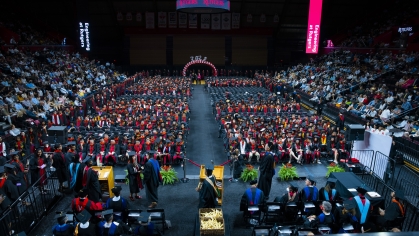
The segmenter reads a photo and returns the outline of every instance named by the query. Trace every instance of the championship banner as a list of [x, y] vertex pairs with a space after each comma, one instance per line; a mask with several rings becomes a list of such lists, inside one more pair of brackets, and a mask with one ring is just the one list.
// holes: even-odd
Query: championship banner
[[265, 14], [261, 14], [260, 18], [260, 22], [263, 23], [267, 22], [266, 21], [266, 15]]
[[126, 20], [128, 21], [132, 21], [132, 14], [133, 13], [129, 12], [127, 13], [126, 14]]
[[232, 13], [232, 29], [239, 29], [240, 27], [240, 13]]
[[155, 27], [155, 19], [154, 12], [146, 12], [145, 16], [146, 18], [146, 28], [149, 29], [154, 29]]
[[122, 12], [117, 12], [117, 19], [118, 21], [122, 21], [123, 20], [123, 16]]
[[201, 29], [210, 29], [211, 19], [211, 15], [209, 14], [201, 14]]
[[167, 16], [166, 12], [158, 12], [158, 27], [161, 28], [166, 28], [167, 26]]
[[139, 12], [137, 12], [136, 15], [136, 20], [137, 22], [141, 22], [142, 20], [142, 14]]
[[247, 17], [247, 22], [250, 23], [252, 22], [253, 18], [251, 14], [248, 14]]
[[217, 30], [221, 29], [221, 15], [219, 14], [212, 14], [211, 16], [211, 20], [212, 28], [213, 30]]
[[179, 28], [187, 28], [187, 13], [179, 13]]
[[189, 28], [197, 28], [197, 14], [193, 13], [188, 15], [189, 17]]
[[175, 12], [169, 12], [169, 28], [177, 28], [177, 13]]
[[225, 30], [230, 30], [231, 28], [231, 13], [223, 13], [222, 16], [222, 29]]

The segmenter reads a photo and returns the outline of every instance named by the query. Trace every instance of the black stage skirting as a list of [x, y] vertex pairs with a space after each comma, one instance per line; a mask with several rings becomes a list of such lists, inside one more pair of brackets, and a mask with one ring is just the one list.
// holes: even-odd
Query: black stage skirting
[[[357, 192], [350, 192], [348, 189], [354, 188], [355, 189], [358, 187], [362, 187], [368, 191], [375, 191], [368, 186], [357, 176], [354, 173], [350, 172], [334, 173], [332, 172], [329, 177], [332, 178], [336, 178], [337, 180], [335, 188], [336, 190], [343, 199], [348, 199], [353, 197], [357, 195]], [[370, 201], [373, 206], [379, 206], [383, 204], [384, 202], [384, 198], [383, 196], [379, 197], [375, 197], [373, 198], [366, 194], [366, 198]]]

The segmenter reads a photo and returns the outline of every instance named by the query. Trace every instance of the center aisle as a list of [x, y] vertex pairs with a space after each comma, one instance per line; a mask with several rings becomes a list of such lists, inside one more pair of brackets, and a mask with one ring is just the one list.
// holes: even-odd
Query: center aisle
[[[210, 103], [210, 99], [204, 90], [204, 85], [193, 85], [193, 98], [190, 99], [190, 107], [191, 111], [189, 124], [190, 130], [190, 134], [187, 140], [186, 157], [199, 165], [204, 164], [210, 164], [212, 159], [215, 165], [219, 165], [227, 160], [226, 154], [223, 149], [222, 143], [222, 139], [218, 139], [218, 126], [214, 119], [214, 117]], [[187, 176], [193, 178], [199, 174], [200, 169], [195, 165], [188, 162], [187, 166]]]

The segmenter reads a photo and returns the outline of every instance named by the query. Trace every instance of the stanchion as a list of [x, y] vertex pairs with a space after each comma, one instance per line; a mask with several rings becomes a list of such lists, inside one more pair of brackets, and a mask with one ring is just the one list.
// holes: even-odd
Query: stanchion
[[230, 169], [232, 169], [231, 178], [228, 180], [232, 183], [236, 183], [237, 181], [238, 180], [234, 179], [235, 163], [237, 160], [233, 160], [232, 162], [233, 168]]
[[184, 183], [187, 183], [189, 180], [190, 179], [186, 178], [186, 160], [188, 160], [190, 159], [187, 159], [185, 156], [182, 161], [183, 163], [183, 167], [184, 177], [180, 180]]

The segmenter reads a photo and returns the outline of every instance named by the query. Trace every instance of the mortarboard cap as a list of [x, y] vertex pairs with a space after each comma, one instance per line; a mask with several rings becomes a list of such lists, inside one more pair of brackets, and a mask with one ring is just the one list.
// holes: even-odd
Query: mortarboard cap
[[14, 165], [10, 164], [5, 164], [4, 167], [6, 168], [13, 169], [16, 167]]
[[139, 222], [144, 223], [148, 222], [148, 220], [150, 216], [151, 213], [149, 212], [141, 212], [139, 217], [137, 218]]
[[134, 151], [128, 151], [128, 155], [131, 156], [135, 156], [136, 154], [136, 152]]
[[67, 143], [67, 146], [72, 146], [76, 145], [76, 142], [75, 141], [71, 141]]
[[69, 137], [73, 137], [73, 133], [68, 133], [67, 136]]
[[314, 176], [310, 175], [308, 175], [307, 179], [312, 183], [310, 184], [314, 184], [315, 183]]
[[367, 192], [367, 190], [361, 187], [357, 187], [356, 190], [357, 192], [363, 195], [365, 195]]
[[47, 141], [43, 141], [43, 145], [49, 144], [49, 142]]
[[86, 188], [84, 188], [80, 190], [78, 194], [78, 197], [84, 198], [85, 197], [88, 195], [88, 189]]
[[92, 160], [91, 157], [87, 157], [81, 162], [86, 163], [87, 163]]
[[59, 221], [63, 220], [66, 216], [66, 213], [64, 212], [59, 212], [61, 213], [57, 213], [54, 218], [58, 220]]
[[10, 156], [14, 156], [19, 154], [21, 152], [19, 151], [12, 151], [14, 152], [10, 152]]
[[209, 165], [205, 165], [205, 169], [208, 170], [212, 170], [210, 171], [214, 170], [214, 165], [212, 164], [207, 164]]
[[76, 215], [76, 219], [80, 222], [84, 224], [93, 216], [85, 209], [83, 211]]
[[257, 184], [257, 179], [252, 180], [250, 181], [250, 185], [254, 185]]
[[150, 154], [155, 154], [157, 152], [153, 150], [151, 150], [147, 152]]
[[4, 166], [0, 166], [0, 174], [3, 174], [5, 171], [5, 167]]
[[337, 179], [335, 178], [328, 178], [327, 182], [328, 181], [329, 182], [336, 183], [337, 181]]
[[121, 192], [122, 188], [121, 186], [117, 186], [111, 189], [112, 193], [117, 194]]
[[177, 142], [181, 142], [181, 139], [177, 138], [175, 141]]
[[405, 199], [405, 195], [403, 190], [399, 189], [395, 189], [395, 197], [399, 199], [403, 200]]
[[289, 184], [289, 188], [295, 192], [299, 191], [298, 190], [298, 186], [297, 188], [294, 184], [290, 183]]
[[345, 209], [350, 210], [355, 208], [355, 204], [354, 201], [350, 200], [345, 200], [343, 203]]
[[109, 220], [112, 215], [113, 215], [113, 210], [111, 209], [109, 209], [101, 212], [103, 213], [101, 215], [107, 220]]

